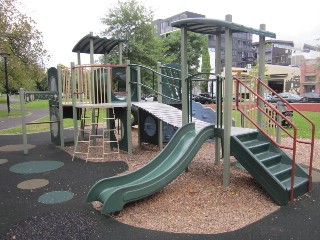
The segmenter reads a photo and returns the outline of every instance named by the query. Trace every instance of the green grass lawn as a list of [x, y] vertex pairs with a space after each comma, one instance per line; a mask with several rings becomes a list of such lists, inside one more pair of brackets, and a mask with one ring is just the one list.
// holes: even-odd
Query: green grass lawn
[[[298, 137], [300, 138], [304, 138], [308, 139], [311, 138], [311, 124], [304, 119], [300, 114], [294, 113], [293, 116], [292, 120], [293, 122], [296, 126], [298, 130]], [[320, 139], [320, 127], [317, 126], [320, 126], [320, 112], [302, 112], [309, 118], [314, 122], [316, 127], [315, 132], [315, 139]], [[240, 126], [240, 114], [237, 110], [232, 112], [232, 116], [236, 121], [236, 126]], [[287, 128], [290, 133], [293, 134], [293, 128]], [[283, 132], [282, 136], [287, 136], [287, 134]]]
[[[51, 130], [50, 129], [50, 124], [48, 123], [44, 123], [42, 124], [37, 124], [27, 125], [26, 128], [28, 134], [33, 133], [47, 131]], [[18, 126], [16, 127], [3, 130], [0, 130], [0, 134], [22, 134], [22, 130], [21, 126]], [[73, 119], [64, 119], [63, 125], [64, 123], [64, 128], [68, 128], [73, 127]], [[40, 122], [49, 121], [49, 116], [46, 116], [46, 117], [39, 119], [33, 122]]]
[[[5, 110], [0, 110], [0, 118], [13, 118], [20, 117], [21, 115], [21, 114], [20, 110], [11, 109], [9, 114], [8, 116], [8, 112], [6, 108]], [[25, 114], [29, 114], [28, 112]]]
[[6, 101], [7, 98], [7, 95], [5, 94], [1, 94], [0, 99], [0, 104], [6, 104], [7, 103], [7, 99]]
[[[298, 113], [294, 114], [292, 119], [294, 124], [296, 125], [300, 136], [301, 136], [304, 138], [309, 138], [311, 130], [311, 124], [306, 124], [306, 122]], [[320, 112], [303, 112], [304, 114], [314, 122], [316, 127], [315, 130], [315, 137], [316, 139], [320, 139]], [[293, 130], [291, 129], [290, 130], [293, 134]]]
[[[25, 108], [26, 110], [29, 109], [48, 109], [49, 107], [49, 101], [47, 100], [36, 100], [25, 104]], [[14, 104], [9, 105], [13, 108], [17, 108], [18, 109], [20, 108], [20, 104], [18, 103]]]
[[[298, 129], [300, 139], [301, 138], [310, 138], [311, 125], [306, 123], [306, 121], [298, 114], [293, 114], [293, 121], [296, 125]], [[320, 112], [302, 112], [315, 123], [316, 127], [315, 138], [320, 140], [320, 128], [316, 126], [320, 126]], [[49, 104], [47, 100], [36, 100], [25, 105], [26, 111], [29, 109], [49, 109], [48, 103]], [[8, 117], [7, 110], [0, 110], [0, 118], [17, 117], [21, 116], [20, 111], [13, 109], [16, 108], [20, 108], [20, 104], [11, 104], [12, 111]], [[39, 124], [35, 125], [27, 125], [27, 132], [30, 133], [43, 131], [47, 131], [51, 128], [49, 124]], [[0, 134], [21, 134], [21, 126], [5, 130], [0, 130]], [[73, 119], [64, 119], [64, 128], [73, 127]], [[239, 112], [233, 111], [233, 117], [236, 118], [236, 121], [239, 121], [240, 117], [239, 116]], [[6, 103], [6, 95], [2, 95], [0, 98], [0, 102]], [[47, 117], [38, 120], [38, 122], [45, 121], [49, 121], [49, 117]], [[293, 133], [293, 130], [289, 128], [289, 131]], [[99, 121], [103, 121], [100, 118]]]
[[[10, 118], [21, 117], [20, 106], [19, 102], [14, 104], [10, 104], [10, 111], [9, 116], [7, 109], [0, 110], [0, 118]], [[30, 114], [28, 111], [28, 109], [48, 109], [49, 107], [49, 102], [46, 100], [38, 100], [25, 104], [26, 115]], [[0, 102], [1, 104], [5, 104], [7, 103], [6, 99], [6, 95], [2, 95], [0, 98]], [[14, 98], [18, 100], [19, 98], [19, 96], [13, 96]]]

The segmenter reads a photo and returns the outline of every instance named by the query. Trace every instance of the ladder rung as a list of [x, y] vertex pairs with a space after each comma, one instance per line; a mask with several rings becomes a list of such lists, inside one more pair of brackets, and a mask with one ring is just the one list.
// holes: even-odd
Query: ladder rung
[[[101, 127], [99, 125], [104, 122], [102, 120], [99, 124], [99, 114], [100, 116], [99, 108], [93, 108], [91, 112], [87, 111], [85, 107], [81, 116], [81, 128], [78, 129], [78, 139], [75, 145], [75, 151], [72, 160], [73, 160], [76, 154], [82, 154], [86, 155], [86, 161], [90, 159], [104, 159], [104, 155], [111, 154], [115, 154], [120, 152], [119, 148], [119, 144], [118, 140], [104, 140], [109, 139], [106, 134], [113, 132], [115, 135], [118, 131], [116, 128], [108, 129], [107, 130], [105, 125]], [[94, 148], [98, 148], [103, 149], [101, 153], [102, 157], [90, 157], [90, 152], [91, 154]], [[103, 116], [102, 114], [102, 119], [106, 121], [111, 120], [116, 120], [113, 107], [112, 109], [112, 116], [106, 114]], [[88, 144], [86, 148], [81, 150], [88, 150], [87, 152], [83, 152], [79, 150], [77, 152], [78, 147], [78, 143], [84, 143]], [[117, 145], [116, 151], [113, 151], [114, 147], [109, 148], [105, 145], [109, 143], [116, 143]], [[99, 141], [100, 146], [94, 145], [93, 147], [93, 141], [98, 138], [102, 139], [102, 145]], [[78, 140], [85, 134], [87, 134], [85, 138], [90, 140]], [[97, 134], [97, 129], [102, 129], [102, 134]], [[87, 116], [90, 114], [95, 114], [94, 118]], [[89, 121], [86, 124], [86, 120], [94, 120], [93, 123]], [[108, 113], [105, 111], [101, 111], [103, 112]]]
[[89, 138], [93, 137], [96, 138], [103, 138], [103, 135], [90, 135]]

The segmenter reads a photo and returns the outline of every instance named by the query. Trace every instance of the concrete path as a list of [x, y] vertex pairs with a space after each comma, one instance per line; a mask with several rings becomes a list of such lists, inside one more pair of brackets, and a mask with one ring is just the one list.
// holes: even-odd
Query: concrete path
[[[26, 117], [26, 121], [29, 122], [34, 121], [38, 119], [42, 118], [49, 115], [49, 106], [48, 109], [40, 109], [34, 110], [28, 109], [25, 111], [29, 113]], [[19, 126], [21, 125], [21, 117], [15, 117], [13, 118], [9, 117], [7, 118], [0, 118], [0, 130], [6, 129]], [[0, 104], [0, 109], [3, 110], [7, 110], [7, 104]], [[18, 103], [18, 101], [12, 97], [10, 99], [10, 104]], [[19, 111], [20, 113], [20, 109], [12, 108], [12, 105], [10, 105], [10, 113], [15, 111]]]

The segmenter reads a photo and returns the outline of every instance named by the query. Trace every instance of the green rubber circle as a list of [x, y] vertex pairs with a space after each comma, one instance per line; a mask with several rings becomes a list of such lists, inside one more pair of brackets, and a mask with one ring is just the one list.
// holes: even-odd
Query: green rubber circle
[[60, 203], [68, 201], [73, 198], [74, 194], [74, 193], [67, 191], [52, 191], [54, 192], [49, 192], [40, 196], [38, 199], [39, 202], [46, 204], [53, 204]]
[[31, 162], [27, 162], [16, 164], [11, 167], [10, 166], [10, 171], [15, 172], [13, 173], [27, 174], [40, 173], [54, 170], [59, 168], [63, 166], [64, 164], [63, 162], [57, 161], [29, 161]]

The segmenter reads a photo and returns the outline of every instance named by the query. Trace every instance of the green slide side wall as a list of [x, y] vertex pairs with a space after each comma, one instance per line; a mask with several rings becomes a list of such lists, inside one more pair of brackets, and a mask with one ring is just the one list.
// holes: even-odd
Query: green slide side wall
[[172, 181], [186, 169], [204, 142], [209, 138], [214, 136], [214, 126], [209, 126], [196, 133], [194, 123], [190, 123], [180, 128], [169, 142], [164, 150], [160, 152], [158, 156], [143, 167], [129, 174], [103, 179], [99, 181], [92, 187], [87, 196], [87, 202], [96, 201], [101, 201], [103, 204], [102, 213], [109, 213], [122, 210], [125, 204], [148, 196], [160, 190]]

